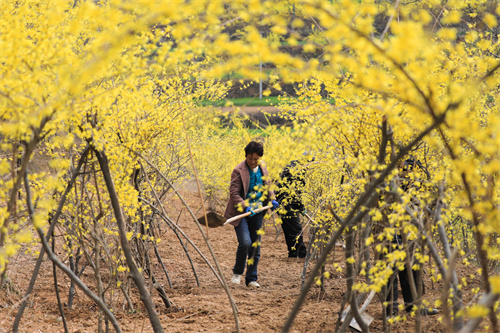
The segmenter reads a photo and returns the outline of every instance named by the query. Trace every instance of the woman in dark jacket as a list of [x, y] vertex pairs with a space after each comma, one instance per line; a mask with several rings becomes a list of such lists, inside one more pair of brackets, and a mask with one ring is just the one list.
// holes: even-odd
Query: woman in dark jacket
[[238, 241], [238, 247], [236, 255], [236, 260], [231, 281], [236, 284], [240, 284], [242, 274], [247, 266], [245, 278], [246, 285], [251, 288], [259, 288], [260, 286], [257, 282], [257, 267], [260, 256], [260, 240], [257, 231], [261, 229], [264, 213], [265, 212], [253, 213], [254, 210], [263, 206], [264, 202], [271, 202], [275, 210], [278, 206], [278, 202], [274, 200], [274, 192], [269, 189], [268, 173], [264, 163], [259, 159], [264, 155], [263, 144], [253, 141], [245, 147], [245, 160], [236, 166], [231, 174], [230, 195], [229, 201], [225, 212], [224, 217], [228, 219], [245, 212], [252, 212], [251, 215], [235, 221], [231, 223], [235, 228]]

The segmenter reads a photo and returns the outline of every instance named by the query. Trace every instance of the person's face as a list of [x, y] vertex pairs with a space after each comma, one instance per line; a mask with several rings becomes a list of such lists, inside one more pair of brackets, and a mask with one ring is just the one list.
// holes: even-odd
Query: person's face
[[247, 155], [246, 156], [246, 162], [248, 166], [252, 169], [256, 167], [260, 164], [260, 160], [261, 156], [260, 156], [256, 153], [252, 153]]

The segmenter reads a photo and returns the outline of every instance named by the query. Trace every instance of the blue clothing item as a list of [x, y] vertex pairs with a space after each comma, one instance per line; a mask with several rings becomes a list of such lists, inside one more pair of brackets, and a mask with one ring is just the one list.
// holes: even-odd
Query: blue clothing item
[[271, 202], [273, 207], [272, 210], [274, 210], [278, 208], [279, 207], [279, 203], [275, 200], [272, 200]]
[[262, 205], [263, 183], [264, 185], [263, 178], [262, 180], [263, 174], [261, 169], [259, 165], [257, 172], [255, 172], [249, 168], [248, 168], [250, 176], [249, 188], [246, 200], [249, 199], [250, 206], [254, 209], [261, 207]]
[[[260, 228], [261, 230], [264, 213], [258, 213], [254, 215], [242, 218], [238, 226], [235, 227], [235, 231], [238, 239], [238, 247], [236, 255], [236, 262], [232, 272], [235, 274], [242, 275], [246, 267], [245, 281], [246, 285], [253, 281], [257, 281], [257, 267], [260, 257], [260, 246], [252, 247], [252, 244], [260, 240], [260, 236], [256, 233]], [[247, 265], [247, 259], [253, 258], [253, 265]]]

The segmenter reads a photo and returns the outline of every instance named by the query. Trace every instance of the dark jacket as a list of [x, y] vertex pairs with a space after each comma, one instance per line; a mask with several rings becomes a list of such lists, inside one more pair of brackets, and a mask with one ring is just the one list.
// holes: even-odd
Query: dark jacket
[[305, 184], [304, 174], [298, 161], [294, 160], [288, 165], [285, 168], [280, 175], [280, 181], [278, 182], [276, 192], [277, 200], [280, 204], [287, 212], [287, 214], [291, 213], [302, 212], [305, 208], [301, 200], [302, 190], [304, 188]]
[[[243, 211], [238, 210], [238, 207], [245, 208], [245, 198], [247, 197], [250, 180], [250, 174], [245, 160], [235, 167], [231, 175], [231, 182], [229, 192], [229, 201], [225, 210], [224, 217], [227, 219], [231, 218], [237, 215], [243, 214]], [[268, 189], [270, 185], [267, 169], [264, 162], [261, 162], [260, 166], [264, 179], [264, 185], [268, 190], [265, 200], [268, 201], [274, 199], [274, 191]], [[241, 221], [239, 220], [229, 223], [237, 227]]]

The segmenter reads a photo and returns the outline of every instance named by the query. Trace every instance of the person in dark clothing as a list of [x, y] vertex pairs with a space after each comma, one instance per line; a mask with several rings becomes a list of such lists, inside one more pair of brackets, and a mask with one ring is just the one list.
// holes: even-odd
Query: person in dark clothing
[[[403, 270], [397, 270], [388, 282], [387, 287], [393, 289], [388, 289], [388, 294], [386, 300], [388, 303], [386, 310], [386, 316], [390, 317], [398, 314], [398, 279], [401, 288], [406, 312], [411, 312], [413, 308], [413, 296], [411, 290], [408, 270], [405, 264]], [[419, 271], [411, 269], [412, 276], [415, 283], [418, 286], [419, 276], [422, 287], [422, 292], [425, 292], [425, 287]], [[392, 244], [402, 245], [402, 240], [401, 236], [396, 234], [392, 240]], [[427, 315], [432, 315], [437, 314], [437, 309], [423, 309], [422, 314]]]
[[[413, 296], [411, 291], [409, 271], [405, 263], [403, 270], [397, 270], [389, 280], [387, 284], [387, 288], [388, 292], [386, 300], [388, 303], [386, 310], [386, 317], [388, 318], [398, 314], [398, 279], [401, 288], [406, 312], [411, 312], [413, 309], [414, 301]], [[420, 163], [420, 162], [410, 157], [409, 159], [405, 160], [400, 167], [400, 177], [401, 181], [400, 186], [406, 193], [410, 188], [414, 187], [413, 181], [409, 175], [418, 166], [428, 175], [427, 171]], [[416, 270], [410, 268], [413, 280], [417, 287], [421, 283], [423, 293], [425, 292], [425, 288], [420, 271]], [[401, 248], [403, 241], [401, 235], [396, 233], [393, 238], [388, 250], [390, 253], [393, 248]], [[424, 315], [434, 315], [438, 313], [437, 309], [422, 308], [420, 311]]]
[[280, 179], [277, 185], [276, 193], [276, 197], [281, 207], [278, 211], [282, 221], [282, 227], [288, 250], [288, 257], [295, 257], [304, 258], [307, 253], [307, 249], [303, 241], [302, 230], [302, 226], [300, 222], [299, 214], [306, 215], [306, 210], [301, 198], [302, 190], [305, 185], [305, 181], [304, 177], [305, 167], [300, 164], [296, 159], [284, 168], [280, 175]]

